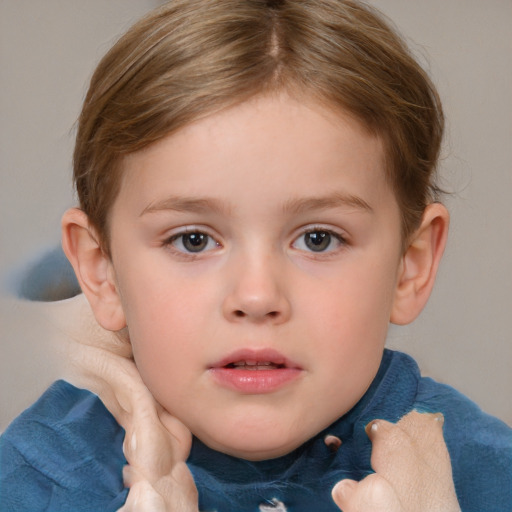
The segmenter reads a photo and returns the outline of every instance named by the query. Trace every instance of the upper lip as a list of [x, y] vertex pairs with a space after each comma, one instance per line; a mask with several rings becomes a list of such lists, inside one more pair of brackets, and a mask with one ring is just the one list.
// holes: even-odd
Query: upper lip
[[300, 366], [286, 357], [276, 350], [268, 348], [258, 349], [243, 348], [233, 352], [212, 365], [211, 368], [221, 368], [244, 361], [249, 364], [268, 363], [288, 368], [293, 368], [300, 369]]

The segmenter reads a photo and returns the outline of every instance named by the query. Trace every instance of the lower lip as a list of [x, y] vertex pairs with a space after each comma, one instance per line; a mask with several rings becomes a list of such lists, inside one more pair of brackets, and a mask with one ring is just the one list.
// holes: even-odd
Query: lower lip
[[297, 378], [301, 375], [301, 370], [297, 368], [280, 368], [264, 370], [247, 370], [222, 367], [220, 368], [213, 368], [210, 370], [213, 376], [219, 384], [230, 389], [246, 394], [261, 394], [270, 393], [278, 390]]

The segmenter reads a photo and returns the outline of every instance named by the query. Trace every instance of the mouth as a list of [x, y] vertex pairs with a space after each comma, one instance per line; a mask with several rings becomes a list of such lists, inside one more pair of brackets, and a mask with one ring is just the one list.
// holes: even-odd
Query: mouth
[[225, 368], [239, 370], [273, 370], [287, 368], [301, 369], [299, 365], [287, 358], [279, 352], [273, 349], [242, 349], [232, 353], [214, 364], [211, 368]]
[[283, 364], [277, 364], [273, 362], [269, 361], [242, 360], [232, 363], [230, 363], [225, 367], [240, 370], [257, 370], [273, 370], [287, 367]]
[[210, 371], [216, 382], [223, 387], [245, 394], [257, 394], [270, 393], [283, 387], [298, 377], [302, 372], [302, 368], [273, 349], [265, 349], [253, 350], [243, 349], [229, 355], [210, 367]]

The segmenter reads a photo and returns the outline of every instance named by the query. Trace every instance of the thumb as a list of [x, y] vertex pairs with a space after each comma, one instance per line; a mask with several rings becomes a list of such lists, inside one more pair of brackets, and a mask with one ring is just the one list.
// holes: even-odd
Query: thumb
[[347, 479], [339, 481], [334, 487], [332, 493], [333, 500], [340, 509], [344, 512], [402, 512], [403, 510], [400, 502], [396, 494], [390, 484], [383, 478], [376, 474], [370, 474], [359, 482]]
[[334, 501], [342, 511], [349, 510], [348, 507], [357, 490], [358, 482], [349, 479], [345, 479], [338, 482], [334, 487], [332, 491], [332, 497]]

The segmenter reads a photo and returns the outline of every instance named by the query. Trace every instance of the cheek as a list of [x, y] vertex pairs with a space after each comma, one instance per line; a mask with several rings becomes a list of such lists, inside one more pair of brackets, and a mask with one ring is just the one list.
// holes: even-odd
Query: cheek
[[127, 323], [127, 327], [137, 365], [145, 382], [149, 385], [148, 379], [158, 387], [159, 383], [168, 382], [180, 378], [186, 368], [194, 368], [198, 363], [198, 356], [204, 350], [205, 336], [200, 334], [205, 330], [204, 324], [211, 318], [212, 298], [203, 290], [198, 290], [193, 286], [187, 286], [179, 280], [162, 277], [155, 279], [151, 276], [139, 274], [137, 278], [127, 281], [121, 281], [120, 290]]
[[177, 413], [196, 383], [192, 378], [202, 370], [204, 363], [200, 356], [204, 351], [203, 340], [198, 333], [201, 326], [191, 311], [187, 311], [187, 304], [177, 300], [175, 296], [166, 295], [163, 302], [159, 301], [154, 305], [149, 301], [142, 307], [146, 310], [147, 314], [139, 310], [136, 316], [128, 317], [128, 330], [133, 349], [134, 359], [143, 381], [158, 402], [162, 404], [170, 413]]
[[331, 272], [328, 278], [303, 283], [302, 289], [298, 289], [297, 297], [301, 297], [300, 306], [302, 314], [310, 318], [317, 318], [316, 326], [320, 329], [332, 330], [341, 333], [350, 330], [365, 332], [370, 332], [380, 326], [387, 330], [394, 295], [395, 285], [394, 272], [389, 265], [380, 267], [378, 261], [374, 264], [362, 265], [344, 265], [335, 271]]
[[372, 271], [372, 267], [366, 267], [363, 271], [353, 268], [339, 273], [336, 278], [324, 282], [319, 286], [310, 287], [309, 295], [301, 292], [303, 300], [297, 313], [301, 327], [300, 331], [305, 333], [306, 339], [313, 340], [317, 362], [323, 366], [331, 378], [349, 380], [364, 375], [372, 377], [378, 367], [388, 330], [394, 287], [388, 272]]
[[159, 367], [165, 365], [179, 366], [180, 360], [189, 356], [191, 351], [200, 351], [202, 347], [204, 324], [211, 315], [208, 315], [208, 308], [202, 308], [198, 301], [197, 297], [192, 298], [176, 291], [148, 297], [146, 301], [138, 307], [132, 308], [133, 314], [128, 313], [127, 318], [128, 330], [133, 347], [135, 357], [139, 356], [140, 360], [151, 358], [151, 362], [155, 370]]
[[203, 321], [206, 314], [214, 310], [218, 292], [218, 288], [207, 279], [198, 279], [167, 266], [148, 265], [143, 271], [134, 267], [124, 274], [125, 278], [120, 280], [121, 301], [126, 314], [128, 327], [132, 335], [143, 336], [157, 336], [158, 339], [165, 338], [173, 332], [178, 335], [190, 335], [194, 332], [188, 332]]

